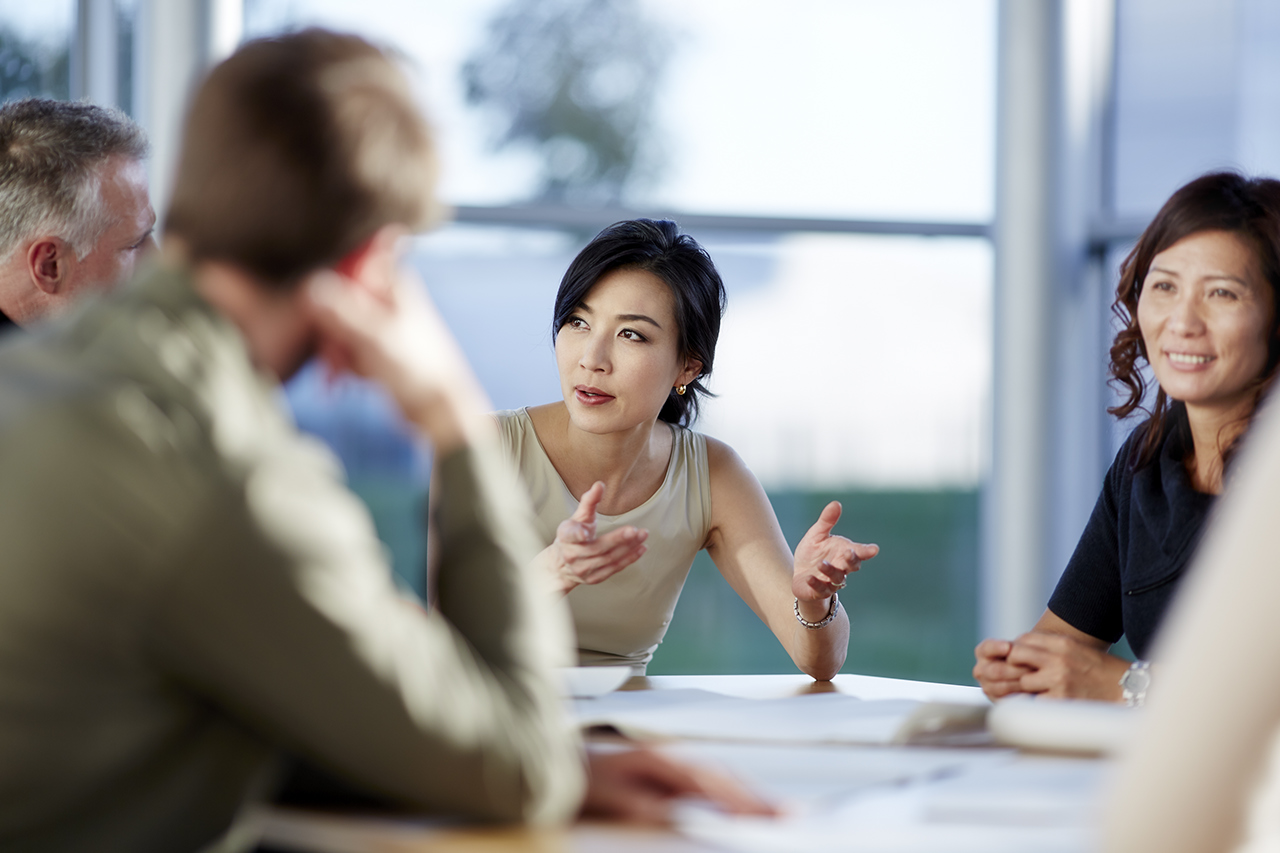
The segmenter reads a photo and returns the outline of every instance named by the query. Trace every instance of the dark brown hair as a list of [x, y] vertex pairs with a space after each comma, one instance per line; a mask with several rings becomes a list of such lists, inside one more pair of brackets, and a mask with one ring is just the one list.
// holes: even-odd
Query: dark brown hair
[[[1154, 257], [1188, 236], [1209, 231], [1225, 231], [1241, 237], [1253, 250], [1260, 271], [1272, 290], [1272, 309], [1266, 366], [1254, 385], [1254, 401], [1249, 420], [1275, 377], [1280, 360], [1280, 181], [1262, 178], [1251, 179], [1234, 172], [1219, 172], [1203, 175], [1177, 190], [1159, 211], [1120, 267], [1120, 278], [1112, 310], [1123, 326], [1111, 346], [1110, 385], [1128, 396], [1125, 401], [1107, 410], [1121, 420], [1142, 407], [1147, 385], [1139, 361], [1149, 361], [1138, 320], [1138, 304], [1143, 284]], [[1146, 431], [1135, 458], [1131, 462], [1133, 468], [1141, 468], [1154, 460], [1172, 424], [1173, 405], [1159, 386], [1147, 419], [1138, 427]], [[1224, 464], [1229, 461], [1236, 448], [1239, 436], [1223, 452]]]
[[197, 93], [188, 116], [174, 193], [165, 228], [181, 238], [193, 260], [217, 259], [232, 262], [274, 286], [289, 287], [317, 268], [333, 265], [388, 223], [421, 229], [433, 219], [436, 168], [431, 135], [414, 102], [406, 77], [379, 49], [358, 37], [311, 29], [248, 43], [212, 71]]

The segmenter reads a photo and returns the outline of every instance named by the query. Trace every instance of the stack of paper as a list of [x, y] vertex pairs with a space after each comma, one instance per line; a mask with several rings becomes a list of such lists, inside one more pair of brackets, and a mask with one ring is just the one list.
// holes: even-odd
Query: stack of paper
[[574, 711], [581, 727], [610, 726], [628, 736], [641, 739], [664, 738], [731, 740], [795, 743], [874, 744], [936, 742], [959, 735], [971, 737], [984, 730], [987, 705], [938, 703], [893, 699], [865, 701], [842, 693], [809, 694], [775, 699], [741, 699], [699, 689], [652, 691], [624, 691], [574, 702]]
[[852, 853], [1085, 853], [1097, 847], [1094, 835], [1096, 800], [1107, 765], [1100, 761], [1047, 757], [1030, 759], [1024, 756], [1014, 760], [977, 762], [931, 779], [915, 780], [902, 785], [875, 787], [856, 792], [836, 803], [818, 801], [779, 820], [736, 817], [693, 805], [682, 808], [679, 826], [683, 833], [721, 848], [749, 853], [809, 853], [816, 849], [835, 849]]

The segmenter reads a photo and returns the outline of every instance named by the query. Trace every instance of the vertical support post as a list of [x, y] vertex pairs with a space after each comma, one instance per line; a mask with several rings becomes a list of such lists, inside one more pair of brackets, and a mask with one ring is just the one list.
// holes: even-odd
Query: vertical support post
[[1088, 252], [1089, 227], [1105, 206], [1105, 134], [1114, 54], [1114, 0], [1000, 0], [999, 40], [992, 470], [984, 496], [982, 627], [985, 635], [1012, 638], [1033, 626], [1089, 515], [1106, 468], [1105, 363], [1108, 329], [1105, 308], [1110, 279]]
[[1046, 546], [1051, 419], [1050, 384], [1053, 372], [1053, 329], [1051, 306], [1055, 277], [1059, 63], [1062, 8], [1060, 0], [1003, 0], [999, 3], [996, 195], [992, 469], [984, 497], [983, 589], [981, 623], [987, 636], [1013, 637], [1030, 628], [1046, 600], [1043, 579]]
[[120, 100], [118, 88], [118, 37], [116, 0], [78, 0], [76, 35], [71, 58], [70, 95], [75, 100], [86, 99], [101, 106], [117, 106]]
[[1108, 135], [1114, 90], [1115, 0], [1066, 0], [1062, 40], [1062, 93], [1058, 273], [1053, 311], [1057, 352], [1054, 378], [1053, 461], [1045, 589], [1051, 589], [1071, 555], [1099, 493], [1113, 452], [1106, 408], [1110, 396], [1106, 383], [1111, 332], [1109, 307], [1114, 287], [1114, 271], [1106, 268], [1102, 257], [1091, 253], [1090, 226], [1109, 214]]
[[139, 0], [135, 34], [135, 117], [148, 132], [152, 147], [149, 174], [152, 202], [161, 221], [168, 203], [180, 142], [181, 125], [190, 95], [203, 72], [235, 49], [243, 34], [243, 0]]

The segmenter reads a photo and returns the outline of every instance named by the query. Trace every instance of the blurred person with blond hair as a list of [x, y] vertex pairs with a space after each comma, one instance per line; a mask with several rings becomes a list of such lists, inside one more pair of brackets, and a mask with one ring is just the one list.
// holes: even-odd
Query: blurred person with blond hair
[[[244, 45], [204, 80], [189, 111], [161, 262], [121, 291], [0, 349], [0, 533], [7, 554], [0, 568], [0, 850], [196, 851], [218, 841], [244, 807], [268, 797], [302, 769], [324, 789], [391, 806], [481, 819], [555, 822], [586, 809], [640, 819], [660, 819], [678, 794], [706, 794], [732, 807], [765, 809], [737, 787], [644, 751], [589, 757], [590, 781], [551, 672], [571, 655], [567, 618], [544, 579], [526, 566], [538, 548], [513, 473], [500, 462], [483, 392], [428, 299], [399, 265], [405, 236], [433, 220], [436, 167], [432, 139], [403, 74], [383, 53], [358, 37], [309, 30]], [[368, 512], [346, 488], [332, 455], [298, 433], [281, 408], [279, 385], [312, 356], [382, 385], [412, 429], [433, 445], [439, 492], [433, 506], [433, 541], [440, 548], [433, 608], [397, 590]]]
[[1123, 757], [1106, 800], [1103, 850], [1119, 853], [1267, 853], [1280, 849], [1280, 677], [1280, 623], [1274, 612], [1280, 593], [1280, 402], [1273, 399], [1252, 431], [1237, 466], [1238, 474], [1219, 506], [1180, 597], [1162, 630], [1153, 655], [1155, 678], [1133, 745]]

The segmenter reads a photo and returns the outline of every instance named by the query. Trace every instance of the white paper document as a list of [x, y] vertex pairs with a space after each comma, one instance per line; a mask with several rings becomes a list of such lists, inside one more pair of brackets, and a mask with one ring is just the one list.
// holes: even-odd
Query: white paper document
[[864, 700], [841, 693], [808, 694], [774, 699], [743, 699], [698, 689], [650, 691], [624, 691], [574, 702], [574, 712], [581, 727], [610, 726], [633, 738], [672, 738], [820, 744], [881, 744], [919, 742], [955, 734], [982, 732], [987, 708], [981, 705], [930, 703], [904, 699]]
[[850, 746], [777, 744], [711, 741], [681, 741], [657, 746], [660, 752], [696, 765], [715, 767], [737, 779], [753, 791], [793, 815], [836, 806], [858, 794], [948, 778], [1012, 761], [1018, 754], [1012, 749], [951, 749], [898, 746]]
[[[819, 798], [797, 806], [793, 799], [791, 813], [779, 820], [729, 816], [694, 804], [681, 809], [678, 825], [682, 833], [722, 849], [753, 853], [807, 853], [820, 848], [858, 853], [1084, 853], [1096, 849], [1096, 803], [1107, 764], [1101, 761], [1048, 757], [1010, 756], [1008, 760], [979, 761], [894, 785], [868, 786], [836, 801]], [[886, 749], [896, 763], [905, 749]]]

